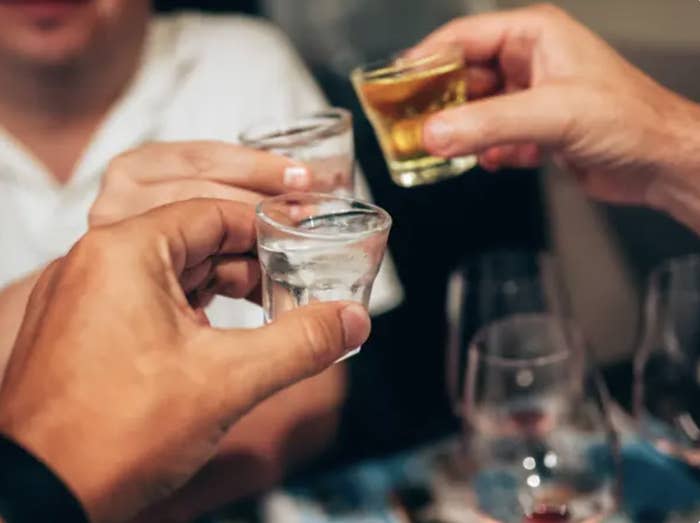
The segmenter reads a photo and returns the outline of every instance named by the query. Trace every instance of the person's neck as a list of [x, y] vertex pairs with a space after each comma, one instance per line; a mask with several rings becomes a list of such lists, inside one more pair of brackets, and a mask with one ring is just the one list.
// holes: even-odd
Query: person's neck
[[59, 182], [64, 183], [69, 179], [76, 164], [92, 136], [110, 109], [127, 87], [139, 67], [143, 38], [125, 45], [109, 56], [94, 57], [73, 63], [56, 66], [31, 66], [13, 63], [4, 63], [0, 57], [0, 125], [39, 159]]

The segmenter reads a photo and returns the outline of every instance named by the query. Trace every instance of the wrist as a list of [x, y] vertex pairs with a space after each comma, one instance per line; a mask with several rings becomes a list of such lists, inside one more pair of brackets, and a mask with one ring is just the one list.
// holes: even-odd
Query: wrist
[[668, 213], [700, 234], [700, 106], [677, 96], [677, 102], [670, 111], [666, 112], [659, 124], [663, 129], [663, 139], [652, 145], [651, 153], [654, 157], [654, 177], [649, 186], [647, 196], [647, 204], [652, 208]]
[[[10, 441], [20, 448], [53, 475], [56, 481], [62, 484], [86, 514], [86, 521], [103, 521], [101, 512], [95, 509], [105, 497], [101, 493], [107, 490], [94, 478], [104, 476], [100, 463], [91, 458], [94, 454], [84, 442], [80, 442], [79, 432], [66, 431], [64, 425], [75, 426], [74, 424], [57, 423], [40, 416], [27, 416], [25, 420], [9, 412], [9, 419], [16, 422], [7, 421], [8, 415], [0, 419], [0, 441]], [[3, 414], [7, 415], [10, 409], [5, 409]], [[11, 517], [7, 523], [14, 523]], [[66, 413], [66, 418], [71, 419], [70, 415]]]
[[76, 497], [66, 485], [41, 461], [12, 440], [0, 435], [0, 493], [0, 522], [15, 523], [33, 523], [39, 521], [64, 521], [68, 523], [88, 523], [87, 515]]

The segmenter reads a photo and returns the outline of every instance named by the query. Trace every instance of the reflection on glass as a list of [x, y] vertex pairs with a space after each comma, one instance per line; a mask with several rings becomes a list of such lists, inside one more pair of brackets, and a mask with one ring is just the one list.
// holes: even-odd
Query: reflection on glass
[[266, 322], [273, 321], [286, 311], [317, 301], [350, 300], [368, 306], [372, 287], [383, 258], [391, 225], [391, 219], [387, 212], [376, 206], [356, 200], [315, 193], [299, 193], [279, 196], [264, 200], [257, 208], [258, 253], [263, 274], [263, 306]]
[[326, 110], [292, 119], [280, 121], [264, 122], [250, 128], [240, 134], [239, 139], [242, 144], [252, 148], [263, 150], [288, 157], [303, 163], [311, 169], [313, 177], [313, 190], [348, 197], [354, 196], [354, 143], [351, 114], [343, 108], [331, 108]]
[[446, 375], [449, 395], [456, 416], [463, 416], [463, 398], [467, 351], [472, 338], [479, 329], [487, 324], [514, 314], [531, 313], [546, 313], [563, 317], [568, 316], [568, 307], [563, 286], [555, 258], [551, 255], [543, 252], [529, 251], [502, 250], [479, 254], [464, 261], [454, 270], [450, 278], [448, 290], [448, 305], [449, 333]]

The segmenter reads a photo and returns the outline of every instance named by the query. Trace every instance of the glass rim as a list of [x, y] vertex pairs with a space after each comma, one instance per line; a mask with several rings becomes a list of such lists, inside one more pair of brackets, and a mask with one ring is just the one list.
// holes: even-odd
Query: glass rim
[[[575, 357], [575, 352], [581, 345], [583, 341], [583, 336], [580, 330], [573, 321], [564, 317], [543, 313], [523, 313], [514, 314], [488, 324], [479, 329], [470, 342], [468, 352], [476, 352], [478, 359], [492, 365], [508, 368], [523, 368], [544, 367], [564, 362]], [[516, 322], [521, 323], [529, 323], [534, 321], [551, 323], [557, 326], [569, 344], [577, 344], [542, 356], [528, 357], [508, 357], [485, 354], [481, 344], [487, 333], [504, 325]], [[575, 336], [575, 341], [571, 341], [571, 335]]]
[[[293, 117], [267, 120], [250, 126], [238, 134], [239, 143], [245, 146], [261, 149], [286, 148], [307, 144], [311, 141], [332, 137], [344, 131], [352, 129], [352, 114], [349, 110], [339, 107], [330, 107]], [[315, 124], [303, 129], [299, 129], [304, 122], [312, 122], [318, 120]]]
[[[307, 192], [297, 192], [293, 193], [287, 193], [262, 200], [256, 207], [256, 218], [279, 231], [302, 238], [329, 241], [339, 241], [358, 240], [388, 231], [391, 227], [392, 223], [391, 215], [385, 210], [377, 205], [356, 198], [337, 196], [325, 193]], [[312, 232], [281, 223], [269, 216], [265, 211], [265, 206], [271, 204], [295, 199], [304, 200], [312, 199], [316, 202], [320, 201], [333, 202], [343, 202], [349, 205], [351, 209], [357, 206], [371, 211], [381, 218], [380, 224], [376, 226], [360, 232], [344, 232], [324, 233]]]
[[[455, 42], [445, 42], [436, 47], [427, 54], [410, 59], [402, 58], [411, 48], [402, 49], [397, 51], [385, 58], [374, 60], [356, 67], [351, 71], [351, 77], [361, 79], [365, 81], [372, 80], [380, 80], [391, 75], [403, 74], [420, 66], [428, 65], [442, 58], [448, 59], [455, 56], [463, 65], [464, 59], [462, 47]], [[452, 62], [446, 61], [445, 65]]]

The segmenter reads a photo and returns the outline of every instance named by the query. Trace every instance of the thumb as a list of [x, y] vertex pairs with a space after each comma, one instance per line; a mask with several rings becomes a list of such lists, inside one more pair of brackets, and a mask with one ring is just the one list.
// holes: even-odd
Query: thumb
[[326, 302], [313, 304], [286, 313], [269, 325], [253, 330], [239, 330], [221, 333], [225, 338], [222, 344], [230, 355], [232, 345], [239, 347], [231, 361], [233, 374], [238, 373], [245, 368], [246, 380], [252, 388], [251, 400], [256, 403], [279, 390], [321, 372], [347, 353], [363, 344], [370, 334], [370, 320], [366, 309], [357, 303], [339, 302]]
[[494, 146], [533, 142], [539, 145], [556, 148], [561, 146], [574, 118], [572, 109], [577, 105], [566, 103], [572, 97], [564, 86], [549, 86], [530, 89], [516, 93], [491, 97], [440, 112], [426, 121], [423, 135], [424, 145], [430, 153], [445, 157], [468, 154], [478, 153]]

